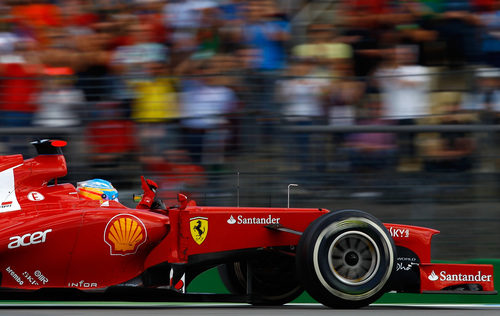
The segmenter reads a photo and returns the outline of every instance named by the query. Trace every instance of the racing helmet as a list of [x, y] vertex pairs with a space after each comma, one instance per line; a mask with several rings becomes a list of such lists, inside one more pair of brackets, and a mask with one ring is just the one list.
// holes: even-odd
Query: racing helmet
[[101, 179], [92, 179], [77, 183], [77, 191], [79, 196], [84, 199], [95, 200], [111, 200], [118, 201], [118, 192], [109, 181]]

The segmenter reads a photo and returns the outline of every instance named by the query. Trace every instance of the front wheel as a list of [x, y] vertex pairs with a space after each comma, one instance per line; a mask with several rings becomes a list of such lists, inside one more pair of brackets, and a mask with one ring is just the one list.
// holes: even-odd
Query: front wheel
[[371, 215], [361, 211], [351, 210], [345, 210], [326, 214], [312, 222], [301, 237], [297, 250], [297, 272], [302, 284], [310, 295], [319, 302], [327, 306], [335, 308], [357, 308], [369, 305], [385, 293], [395, 266], [396, 254], [394, 242], [388, 231], [378, 219]]

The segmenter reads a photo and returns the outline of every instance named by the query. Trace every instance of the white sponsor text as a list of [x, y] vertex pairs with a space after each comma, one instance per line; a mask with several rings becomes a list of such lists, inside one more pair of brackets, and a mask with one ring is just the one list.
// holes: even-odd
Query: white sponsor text
[[14, 236], [10, 238], [11, 242], [8, 244], [8, 248], [11, 249], [17, 248], [21, 246], [25, 247], [26, 246], [32, 245], [34, 244], [45, 243], [46, 239], [48, 233], [52, 231], [52, 229], [48, 229], [44, 231], [40, 231], [32, 233], [25, 234], [21, 236]]
[[263, 224], [267, 225], [272, 224], [279, 224], [280, 218], [273, 218], [271, 214], [265, 217], [245, 217], [242, 215], [238, 215], [236, 219], [231, 215], [231, 217], [226, 221], [230, 224], [240, 224], [244, 225], [259, 224]]

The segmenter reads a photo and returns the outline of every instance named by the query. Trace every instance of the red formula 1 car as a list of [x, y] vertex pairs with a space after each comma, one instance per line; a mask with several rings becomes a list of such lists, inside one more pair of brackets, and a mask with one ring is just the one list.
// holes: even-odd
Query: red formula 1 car
[[[57, 178], [65, 176], [67, 171], [60, 141], [44, 140], [34, 142], [39, 156], [24, 160], [22, 155], [0, 156], [0, 278], [1, 286], [0, 299], [13, 294], [43, 294], [50, 299], [84, 297], [127, 300], [163, 300], [176, 299], [245, 301], [252, 304], [275, 305], [290, 302], [305, 290], [316, 300], [329, 307], [354, 308], [366, 306], [388, 291], [423, 293], [435, 292], [447, 293], [495, 294], [492, 265], [431, 264], [431, 238], [439, 231], [421, 227], [382, 223], [372, 215], [356, 210], [331, 211], [320, 208], [291, 208], [207, 207], [198, 206], [181, 195], [177, 206], [163, 208], [159, 202], [154, 209], [130, 209], [113, 200], [102, 201], [82, 199], [72, 184], [58, 183]], [[186, 293], [186, 287], [192, 279], [204, 271], [217, 266], [221, 276], [231, 295]], [[54, 178], [56, 183], [47, 185]]]

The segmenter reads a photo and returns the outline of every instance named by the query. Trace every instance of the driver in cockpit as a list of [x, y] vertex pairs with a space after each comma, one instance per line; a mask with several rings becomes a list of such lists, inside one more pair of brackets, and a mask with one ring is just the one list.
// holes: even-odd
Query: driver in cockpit
[[84, 199], [93, 200], [99, 200], [104, 201], [109, 200], [118, 201], [118, 192], [109, 181], [101, 179], [92, 179], [77, 183], [77, 191], [79, 196]]
[[[79, 196], [84, 199], [106, 201], [110, 200], [119, 202], [118, 197], [118, 192], [109, 181], [101, 179], [92, 179], [77, 183], [77, 191]], [[158, 189], [158, 185], [153, 180], [147, 179], [141, 176], [141, 186], [144, 192], [141, 199], [136, 208], [141, 209], [166, 209], [165, 206], [161, 200], [157, 198], [156, 194]]]

